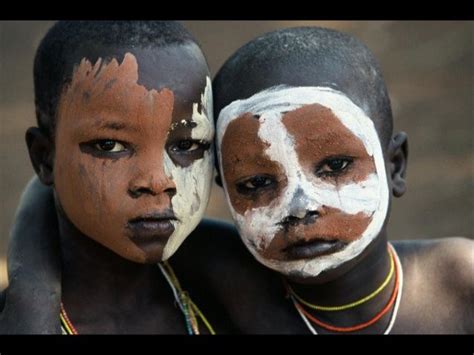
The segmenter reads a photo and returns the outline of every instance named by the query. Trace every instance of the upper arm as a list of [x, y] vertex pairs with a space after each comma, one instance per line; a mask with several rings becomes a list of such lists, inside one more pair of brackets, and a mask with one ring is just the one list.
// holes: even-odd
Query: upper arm
[[57, 316], [59, 312], [60, 296], [60, 253], [57, 220], [52, 189], [41, 184], [36, 177], [27, 184], [16, 213], [8, 248], [8, 267], [9, 285], [4, 295], [4, 307], [0, 319], [0, 328], [11, 333], [54, 333], [57, 329]]

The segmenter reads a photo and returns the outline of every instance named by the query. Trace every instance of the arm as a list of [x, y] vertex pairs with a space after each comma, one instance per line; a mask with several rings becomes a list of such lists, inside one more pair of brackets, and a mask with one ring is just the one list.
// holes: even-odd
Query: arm
[[60, 267], [60, 256], [58, 230], [56, 212], [54, 205], [54, 198], [52, 189], [41, 184], [35, 176], [28, 184], [22, 196], [16, 214], [10, 237], [8, 253], [8, 265], [9, 285], [5, 292], [5, 298], [4, 307], [0, 315], [0, 334], [41, 333], [59, 333], [59, 309], [61, 296], [60, 285], [61, 278]]

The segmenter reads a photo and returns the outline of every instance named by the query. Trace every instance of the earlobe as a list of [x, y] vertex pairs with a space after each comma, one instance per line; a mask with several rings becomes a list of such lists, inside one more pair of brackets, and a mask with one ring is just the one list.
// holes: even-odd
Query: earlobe
[[408, 151], [408, 147], [407, 134], [404, 132], [400, 132], [393, 136], [389, 146], [390, 168], [391, 180], [392, 186], [391, 186], [394, 197], [401, 197], [406, 191], [406, 178], [405, 180], [407, 165]]
[[50, 138], [37, 127], [31, 127], [26, 131], [25, 138], [30, 157], [33, 167], [41, 182], [46, 185], [52, 185], [54, 181], [53, 176], [53, 165], [54, 147]]

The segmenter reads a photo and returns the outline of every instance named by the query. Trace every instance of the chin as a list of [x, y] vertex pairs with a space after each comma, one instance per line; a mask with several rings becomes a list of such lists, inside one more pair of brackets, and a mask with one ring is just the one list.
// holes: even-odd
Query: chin
[[155, 264], [160, 262], [163, 261], [163, 250], [161, 247], [160, 250], [152, 251], [148, 251], [146, 252], [142, 261], [140, 261], [140, 263], [145, 264]]
[[120, 254], [121, 257], [135, 263], [142, 264], [154, 264], [158, 263], [162, 261], [163, 249], [159, 247], [159, 250], [149, 250], [145, 251], [141, 250], [139, 252], [131, 254], [123, 255], [125, 254]]

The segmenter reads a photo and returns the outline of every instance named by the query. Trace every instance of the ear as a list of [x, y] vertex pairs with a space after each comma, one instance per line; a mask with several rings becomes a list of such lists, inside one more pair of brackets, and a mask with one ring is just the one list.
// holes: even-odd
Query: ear
[[52, 185], [54, 181], [53, 174], [54, 145], [49, 136], [48, 136], [37, 127], [30, 127], [26, 132], [25, 138], [31, 160], [33, 167], [41, 182], [46, 185]]
[[395, 197], [401, 197], [406, 191], [406, 178], [405, 180], [407, 165], [408, 151], [408, 147], [407, 134], [404, 132], [399, 132], [393, 136], [390, 142], [388, 150], [388, 155], [390, 163], [391, 184], [392, 192]]

